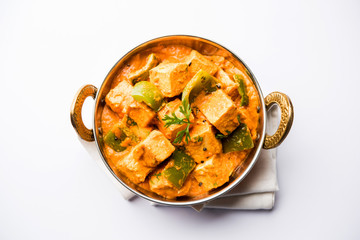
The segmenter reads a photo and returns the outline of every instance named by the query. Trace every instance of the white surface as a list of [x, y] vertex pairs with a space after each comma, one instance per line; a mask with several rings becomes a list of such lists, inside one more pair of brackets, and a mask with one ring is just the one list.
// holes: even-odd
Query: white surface
[[[1, 81], [0, 190], [0, 239], [158, 239], [167, 236], [177, 239], [200, 237], [208, 239], [237, 238], [250, 239], [360, 239], [360, 187], [359, 126], [360, 108], [358, 104], [360, 53], [360, 1], [249, 1], [245, 2], [209, 1], [182, 1], [172, 5], [169, 1], [124, 2], [58, 1], [0, 1], [0, 77]], [[278, 173], [280, 190], [277, 195], [275, 208], [271, 211], [238, 211], [206, 210], [200, 214], [191, 209], [153, 207], [142, 199], [126, 202], [101, 170], [80, 145], [70, 124], [69, 109], [73, 96], [80, 86], [88, 83], [99, 86], [107, 73], [116, 61], [131, 48], [151, 38], [176, 33], [199, 35], [223, 44], [239, 55], [250, 67], [261, 84], [264, 94], [277, 90], [287, 93], [292, 99], [295, 109], [295, 122], [288, 137], [278, 150]], [[83, 114], [90, 117], [89, 109]]]

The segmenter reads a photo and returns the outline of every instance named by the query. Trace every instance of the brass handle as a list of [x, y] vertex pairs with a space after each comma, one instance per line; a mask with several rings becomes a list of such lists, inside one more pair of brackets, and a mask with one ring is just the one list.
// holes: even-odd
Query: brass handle
[[90, 142], [95, 140], [93, 131], [92, 129], [88, 129], [84, 124], [82, 120], [82, 107], [84, 102], [86, 98], [90, 96], [91, 96], [94, 100], [96, 95], [97, 91], [96, 87], [92, 85], [86, 85], [82, 87], [81, 87], [76, 94], [71, 106], [70, 114], [71, 122], [75, 130], [81, 138], [85, 140]]
[[279, 146], [286, 137], [290, 130], [293, 122], [294, 113], [292, 104], [290, 98], [286, 94], [279, 92], [273, 92], [265, 97], [265, 101], [266, 109], [269, 110], [275, 103], [279, 106], [281, 110], [281, 118], [279, 126], [277, 130], [274, 135], [270, 136], [266, 134], [265, 136], [265, 140], [263, 148], [266, 149], [270, 149]]

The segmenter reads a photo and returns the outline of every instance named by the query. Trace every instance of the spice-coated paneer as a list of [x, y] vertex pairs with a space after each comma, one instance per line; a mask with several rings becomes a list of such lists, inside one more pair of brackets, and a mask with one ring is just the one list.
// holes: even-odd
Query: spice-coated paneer
[[[178, 124], [170, 125], [169, 127], [165, 127], [165, 123], [162, 119], [167, 115], [172, 116], [173, 112], [179, 118], [185, 118], [184, 114], [180, 112], [181, 100], [179, 99], [175, 99], [175, 100], [168, 103], [157, 113], [157, 116], [158, 120], [156, 124], [161, 132], [169, 139], [172, 141], [175, 139], [178, 132], [183, 130], [186, 128], [187, 124]], [[194, 118], [192, 113], [190, 113], [190, 121], [193, 121]]]
[[[201, 117], [196, 119], [196, 121], [190, 132], [191, 137], [191, 141], [185, 146], [185, 150], [187, 154], [188, 154], [193, 158], [195, 162], [199, 163], [204, 160], [207, 159], [213, 155], [217, 154], [222, 152], [222, 146], [220, 140], [215, 138], [215, 131], [212, 125], [208, 123], [208, 121]], [[202, 115], [201, 113], [198, 113], [197, 116]]]
[[220, 68], [216, 74], [216, 78], [219, 80], [220, 84], [222, 90], [234, 100], [238, 95], [238, 84], [233, 81], [228, 75], [227, 73]]
[[175, 148], [171, 143], [160, 131], [154, 130], [153, 130], [147, 138], [141, 143], [138, 145], [142, 145], [145, 151], [144, 158], [142, 159], [145, 163], [146, 166], [154, 167], [156, 166], [167, 158], [174, 152]]
[[143, 182], [148, 174], [152, 171], [153, 168], [145, 166], [143, 162], [143, 161], [140, 160], [144, 154], [144, 149], [137, 146], [135, 146], [128, 155], [127, 155], [119, 160], [116, 164], [116, 168], [131, 181], [136, 184]]
[[216, 65], [207, 59], [201, 54], [198, 52], [194, 50], [192, 50], [186, 61], [189, 66], [189, 73], [191, 78], [193, 76], [201, 69], [211, 75], [213, 75], [217, 72], [218, 68]]
[[129, 113], [129, 117], [133, 119], [140, 127], [145, 127], [149, 125], [155, 117], [156, 113], [149, 108], [146, 104], [137, 102], [135, 104], [131, 106], [131, 110]]
[[135, 101], [132, 97], [131, 95], [132, 89], [133, 88], [128, 82], [124, 81], [121, 81], [116, 87], [109, 91], [109, 93], [107, 94], [105, 99], [107, 104], [113, 111], [117, 113], [122, 117], [122, 115], [127, 114], [129, 111], [130, 105]]
[[146, 104], [135, 101], [131, 95], [133, 87], [131, 84], [126, 81], [121, 81], [116, 87], [109, 91], [105, 98], [106, 102], [114, 112], [118, 113], [121, 118], [127, 114], [141, 127], [146, 127], [152, 120], [155, 116], [155, 112], [150, 109]]
[[236, 166], [237, 162], [232, 159], [230, 154], [218, 154], [212, 156], [208, 159], [201, 163], [197, 165], [192, 174], [195, 178], [201, 185], [202, 190], [206, 192], [210, 190], [218, 187], [229, 181], [229, 177], [233, 172]]
[[160, 163], [166, 159], [174, 152], [175, 148], [165, 137], [160, 131], [154, 130], [150, 134], [146, 139], [134, 147], [128, 155], [122, 159], [118, 161], [116, 165], [119, 171], [129, 178], [132, 182], [137, 183], [143, 182], [148, 174]]
[[196, 98], [194, 103], [210, 122], [213, 125], [222, 133], [225, 135], [229, 134], [239, 126], [238, 116], [239, 114], [234, 103], [227, 94], [223, 91], [219, 89], [215, 91], [208, 94], [203, 92]]
[[186, 85], [189, 80], [188, 73], [188, 65], [185, 63], [161, 63], [156, 67], [150, 70], [150, 82], [154, 84], [158, 88], [159, 88], [162, 93], [165, 97], [173, 97], [179, 95], [182, 91]]

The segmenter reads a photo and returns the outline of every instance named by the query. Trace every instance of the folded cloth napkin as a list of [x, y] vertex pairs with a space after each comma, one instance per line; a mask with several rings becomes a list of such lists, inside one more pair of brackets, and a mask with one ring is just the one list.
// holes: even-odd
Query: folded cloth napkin
[[274, 205], [275, 193], [279, 189], [278, 187], [276, 171], [276, 148], [271, 150], [262, 150], [260, 154], [259, 158], [253, 168], [245, 179], [230, 191], [222, 196], [204, 205], [205, 208], [239, 209], [248, 210], [254, 209], [272, 209]]
[[[230, 191], [222, 196], [204, 204], [192, 206], [195, 210], [199, 211], [205, 208], [244, 210], [271, 209], [273, 208], [275, 201], [275, 193], [279, 188], [278, 187], [276, 167], [276, 149], [266, 150], [262, 149], [259, 157], [253, 168], [243, 181], [240, 183]], [[82, 144], [87, 151], [106, 172], [109, 173], [101, 158], [100, 154], [97, 149], [95, 142], [87, 142], [81, 139], [79, 139]], [[278, 109], [274, 106], [268, 113], [267, 131], [271, 132], [275, 132], [278, 120]], [[108, 174], [125, 199], [129, 200], [137, 195], [127, 189], [110, 174]]]

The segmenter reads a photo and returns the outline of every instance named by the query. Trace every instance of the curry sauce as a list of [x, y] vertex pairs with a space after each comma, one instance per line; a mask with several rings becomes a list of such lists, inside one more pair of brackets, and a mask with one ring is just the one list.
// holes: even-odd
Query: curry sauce
[[224, 57], [204, 55], [188, 47], [180, 45], [170, 45], [150, 48], [134, 56], [125, 63], [112, 83], [111, 90], [107, 93], [101, 119], [102, 136], [105, 156], [109, 164], [117, 174], [143, 189], [154, 193], [165, 198], [172, 199], [183, 196], [194, 197], [205, 196], [211, 191], [227, 183], [235, 170], [240, 167], [255, 144], [259, 119], [258, 108], [260, 104], [258, 93], [248, 73], [245, 68], [238, 68]]

